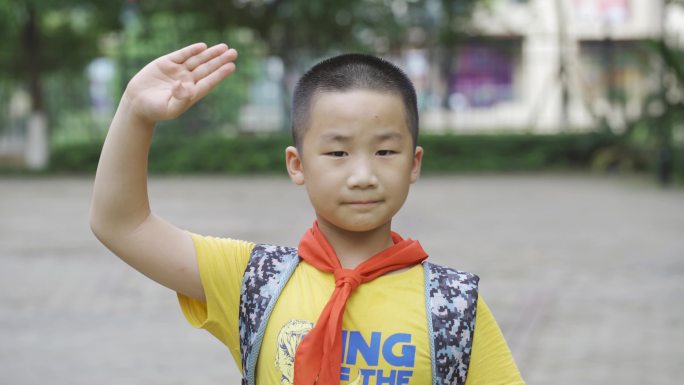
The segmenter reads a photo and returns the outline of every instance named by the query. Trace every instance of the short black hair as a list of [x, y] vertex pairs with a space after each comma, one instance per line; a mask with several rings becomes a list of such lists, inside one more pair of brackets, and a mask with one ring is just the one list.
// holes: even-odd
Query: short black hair
[[295, 87], [292, 104], [292, 135], [295, 146], [300, 149], [308, 125], [311, 106], [316, 94], [324, 92], [341, 92], [353, 90], [368, 90], [392, 93], [400, 96], [403, 101], [408, 126], [415, 148], [418, 137], [418, 118], [416, 92], [409, 78], [400, 68], [386, 60], [371, 55], [354, 53], [341, 55], [326, 59], [313, 66], [310, 70], [303, 75]]

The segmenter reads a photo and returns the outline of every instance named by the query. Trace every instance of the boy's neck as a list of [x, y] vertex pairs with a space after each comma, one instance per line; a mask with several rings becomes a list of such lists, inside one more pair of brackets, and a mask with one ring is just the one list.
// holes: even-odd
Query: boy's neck
[[318, 223], [319, 228], [335, 251], [343, 268], [350, 269], [354, 268], [374, 255], [386, 249], [394, 244], [391, 237], [391, 221], [381, 227], [365, 232], [357, 232], [344, 230], [319, 219]]

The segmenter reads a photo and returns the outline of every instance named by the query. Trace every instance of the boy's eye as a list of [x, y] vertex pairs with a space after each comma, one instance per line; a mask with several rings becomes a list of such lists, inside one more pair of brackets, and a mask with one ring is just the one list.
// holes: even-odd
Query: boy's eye
[[326, 155], [334, 157], [343, 157], [347, 155], [348, 154], [344, 151], [330, 151], [332, 152], [328, 152], [324, 155]]
[[380, 156], [386, 156], [391, 155], [396, 153], [395, 151], [391, 150], [378, 150], [376, 154]]

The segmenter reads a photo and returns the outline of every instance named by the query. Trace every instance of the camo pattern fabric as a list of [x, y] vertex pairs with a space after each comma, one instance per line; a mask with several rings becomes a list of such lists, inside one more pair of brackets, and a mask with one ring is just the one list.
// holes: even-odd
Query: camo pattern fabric
[[[479, 279], [476, 275], [424, 262], [426, 302], [430, 335], [433, 381], [433, 385], [464, 385], [466, 379], [472, 345], [478, 294], [477, 287]], [[254, 247], [243, 280], [240, 300], [239, 321], [240, 343], [242, 362], [243, 385], [253, 385], [255, 381], [255, 367], [261, 344], [265, 327], [280, 292], [299, 262], [297, 249], [292, 248], [260, 244]]]
[[261, 324], [268, 321], [273, 307], [284, 285], [299, 261], [297, 249], [263, 244], [257, 244], [253, 249], [243, 279], [241, 290], [239, 316], [239, 327], [243, 377], [242, 385], [254, 384], [254, 374], [256, 359], [252, 357], [255, 353], [258, 357], [265, 326]]
[[433, 384], [438, 385], [465, 385], [470, 358], [475, 322], [478, 293], [477, 288], [479, 279], [476, 275], [425, 262], [424, 266], [426, 277], [426, 299], [431, 320], [429, 327], [431, 335], [432, 348]]

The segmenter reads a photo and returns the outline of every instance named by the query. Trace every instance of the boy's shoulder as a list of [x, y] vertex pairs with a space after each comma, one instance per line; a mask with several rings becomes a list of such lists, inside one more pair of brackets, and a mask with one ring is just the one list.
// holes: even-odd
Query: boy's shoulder
[[473, 273], [453, 268], [430, 262], [426, 260], [422, 263], [425, 271], [426, 282], [432, 287], [445, 287], [459, 285], [465, 285], [472, 286], [476, 289], [479, 282], [479, 276]]
[[[294, 260], [298, 261], [298, 249], [293, 247], [259, 243], [254, 246], [251, 253], [250, 260], [254, 262], [254, 267], [263, 266], [273, 266], [266, 269], [272, 271], [276, 271], [278, 267]], [[470, 281], [479, 281], [479, 277], [473, 273], [439, 264], [426, 260], [422, 262], [423, 268], [429, 268], [432, 274], [448, 275]]]
[[251, 283], [258, 287], [263, 285], [272, 284], [271, 281], [284, 274], [288, 277], [299, 262], [298, 252], [297, 248], [267, 244], [256, 244], [252, 250], [250, 258], [243, 279], [243, 287], [245, 283]]
[[[276, 284], [285, 282], [273, 282], [274, 280], [281, 281], [286, 281], [300, 261], [297, 248], [267, 244], [256, 244], [253, 248], [243, 281], [243, 285], [258, 287]], [[425, 260], [421, 263], [425, 276], [425, 282], [430, 291], [444, 290], [448, 287], [459, 287], [464, 288], [469, 286], [476, 290], [480, 279], [476, 274], [442, 265]]]

